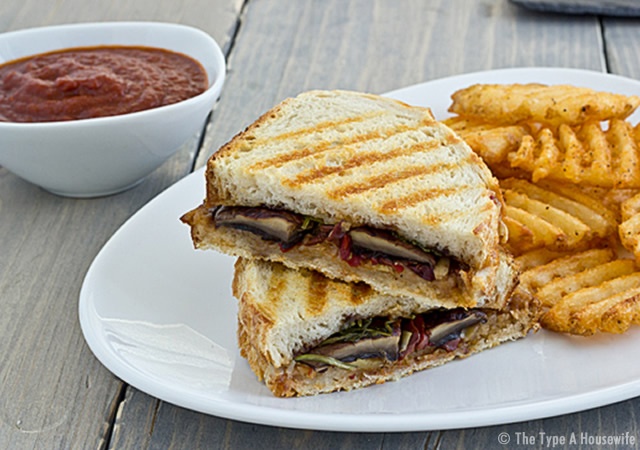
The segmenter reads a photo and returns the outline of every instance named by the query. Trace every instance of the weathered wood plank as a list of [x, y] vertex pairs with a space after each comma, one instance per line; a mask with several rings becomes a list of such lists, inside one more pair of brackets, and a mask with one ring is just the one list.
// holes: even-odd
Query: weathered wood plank
[[77, 312], [78, 296], [84, 275], [96, 253], [122, 222], [159, 192], [186, 174], [195, 151], [193, 142], [140, 185], [129, 192], [106, 198], [87, 200], [76, 200], [57, 197], [28, 184], [0, 167], [0, 255], [0, 288], [3, 313], [0, 318], [0, 448], [94, 448], [100, 440], [113, 413], [121, 383], [98, 362], [86, 346], [78, 323]]
[[143, 1], [117, 0], [104, 1], [96, 0], [62, 0], [54, 2], [43, 2], [39, 0], [27, 0], [18, 2], [4, 2], [0, 12], [0, 32], [9, 31], [33, 27], [83, 22], [104, 21], [156, 21], [178, 23], [199, 28], [210, 34], [226, 52], [230, 46], [243, 0], [186, 0], [182, 1], [162, 0]]
[[[587, 448], [591, 449], [638, 448], [638, 426], [636, 418], [640, 407], [640, 401], [635, 399], [604, 407], [548, 419], [475, 429], [442, 431], [437, 446], [424, 447], [429, 449], [444, 448], [454, 448], [483, 450], [489, 448], [549, 448], [564, 449]], [[610, 437], [619, 437], [621, 445], [617, 446], [599, 443], [597, 439]], [[629, 434], [625, 441], [625, 433]]]
[[[322, 450], [362, 448], [378, 449], [382, 447], [385, 436], [381, 434], [322, 432], [304, 430], [286, 429], [227, 420], [220, 418], [208, 416], [161, 402], [156, 410], [157, 400], [136, 390], [132, 394], [127, 396], [123, 409], [124, 413], [118, 421], [112, 442], [114, 448], [187, 448], [246, 449], [256, 448], [277, 449], [311, 448]], [[151, 414], [154, 418], [152, 428], [134, 430], [144, 423], [149, 424]], [[396, 446], [392, 448], [408, 448]]]
[[[27, 183], [0, 167], [0, 296], [0, 408], [0, 448], [97, 448], [106, 444], [123, 384], [101, 365], [90, 352], [82, 336], [77, 317], [78, 296], [84, 275], [100, 248], [120, 225], [149, 200], [189, 172], [197, 150], [198, 135], [142, 183], [128, 192], [105, 198], [82, 200], [59, 198]], [[121, 1], [107, 2], [67, 0], [45, 3], [35, 0], [5, 4], [0, 10], [0, 31], [60, 23], [111, 20], [155, 20], [179, 22], [198, 26], [211, 34], [224, 46], [230, 46], [241, 4], [240, 0], [221, 0], [211, 1], [187, 0], [180, 2], [161, 0], [145, 3]]]
[[[160, 400], [149, 396], [133, 388], [128, 388], [124, 400], [120, 405], [118, 413], [115, 421], [113, 430], [110, 436], [109, 447], [115, 449], [122, 448], [141, 449], [150, 448], [152, 439], [155, 439], [156, 430], [156, 426], [160, 426], [157, 422], [157, 413], [162, 404]], [[136, 427], [139, 431], [134, 433], [130, 431], [123, 435], [122, 429], [134, 430]]]
[[605, 18], [603, 22], [604, 29], [605, 49], [607, 56], [607, 60], [610, 72], [640, 80], [640, 19], [635, 19]]

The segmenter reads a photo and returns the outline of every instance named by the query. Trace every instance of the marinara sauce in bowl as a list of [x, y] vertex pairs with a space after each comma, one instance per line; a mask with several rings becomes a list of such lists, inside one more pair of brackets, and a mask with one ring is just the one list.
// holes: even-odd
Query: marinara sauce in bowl
[[129, 188], [141, 181], [201, 130], [221, 90], [225, 76], [225, 61], [219, 46], [209, 35], [195, 28], [174, 24], [147, 22], [116, 22], [52, 26], [0, 34], [0, 164], [20, 177], [59, 195], [81, 197], [109, 195]]

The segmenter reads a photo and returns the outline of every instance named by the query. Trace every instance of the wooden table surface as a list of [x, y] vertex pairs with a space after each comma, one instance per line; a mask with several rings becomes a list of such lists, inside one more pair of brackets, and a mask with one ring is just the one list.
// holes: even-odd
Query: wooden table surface
[[[0, 449], [45, 448], [319, 448], [424, 449], [447, 448], [543, 448], [543, 443], [515, 445], [516, 433], [568, 436], [573, 432], [587, 431], [593, 435], [615, 435], [627, 432], [634, 437], [637, 449], [640, 398], [595, 409], [549, 419], [472, 429], [401, 433], [346, 433], [287, 429], [239, 422], [197, 413], [156, 399], [122, 382], [97, 361], [85, 342], [78, 321], [78, 299], [82, 281], [94, 257], [119, 226], [156, 195], [204, 163], [208, 155], [281, 99], [311, 88], [342, 88], [381, 93], [416, 83], [472, 71], [509, 67], [542, 66], [584, 68], [640, 79], [640, 19], [590, 16], [549, 15], [525, 10], [505, 0], [372, 0], [291, 0], [58, 0], [54, 2], [26, 0], [3, 2], [0, 11], [0, 32], [59, 23], [116, 20], [147, 20], [177, 22], [198, 27], [211, 34], [223, 48], [228, 64], [228, 79], [201, 141], [197, 136], [141, 184], [121, 194], [95, 199], [65, 199], [40, 190], [0, 166]], [[514, 438], [509, 446], [499, 445], [498, 436], [505, 431]], [[555, 448], [578, 448], [569, 444]]]

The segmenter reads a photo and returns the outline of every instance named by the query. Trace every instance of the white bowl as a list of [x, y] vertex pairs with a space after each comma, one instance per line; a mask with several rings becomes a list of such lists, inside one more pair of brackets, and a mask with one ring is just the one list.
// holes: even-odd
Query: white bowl
[[204, 93], [178, 103], [138, 112], [107, 117], [67, 121], [31, 123], [0, 122], [0, 165], [28, 181], [56, 194], [74, 197], [90, 197], [107, 195], [122, 191], [137, 184], [158, 167], [201, 129], [221, 92], [225, 77], [225, 59], [218, 45], [211, 36], [200, 30], [183, 25], [151, 22], [107, 22], [55, 26], [30, 29], [0, 34], [0, 63], [31, 55], [64, 48], [105, 45], [134, 45], [163, 48], [185, 54], [199, 61], [207, 72], [210, 86]]

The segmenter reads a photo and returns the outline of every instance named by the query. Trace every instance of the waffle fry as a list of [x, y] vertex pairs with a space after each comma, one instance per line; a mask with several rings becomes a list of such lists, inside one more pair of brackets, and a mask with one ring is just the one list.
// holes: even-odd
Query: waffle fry
[[640, 324], [640, 274], [633, 260], [619, 259], [611, 249], [593, 249], [578, 253], [558, 256], [546, 251], [538, 250], [515, 259], [523, 268], [520, 288], [532, 294], [547, 310], [541, 317], [540, 322], [543, 327], [552, 331], [582, 335], [591, 335], [597, 332], [623, 333], [633, 324]]
[[567, 246], [569, 248], [575, 247], [580, 241], [584, 240], [587, 235], [591, 231], [589, 227], [578, 218], [562, 210], [547, 203], [532, 198], [525, 194], [507, 189], [503, 191], [504, 198], [507, 204], [513, 207], [520, 208], [551, 224], [560, 230], [560, 236], [556, 243], [558, 244], [562, 243], [561, 247]]
[[[523, 271], [520, 278], [521, 284], [533, 293], [537, 293], [542, 287], [554, 280], [560, 278], [570, 276], [596, 266], [607, 263], [615, 259], [615, 253], [610, 249], [593, 249], [582, 252], [571, 254], [550, 260], [542, 264]], [[516, 258], [516, 262], [520, 264], [518, 261], [526, 255]]]
[[511, 124], [532, 121], [547, 124], [554, 127], [564, 124], [571, 126], [579, 125], [589, 120], [602, 121], [613, 119], [626, 119], [640, 104], [640, 97], [601, 92], [587, 88], [565, 85], [521, 84], [502, 85], [498, 84], [477, 84], [455, 92], [452, 96], [453, 102], [448, 111], [464, 117], [499, 124]]
[[618, 232], [621, 243], [625, 248], [634, 254], [636, 260], [640, 265], [640, 194], [636, 194], [636, 195], [623, 202], [621, 205], [621, 222], [618, 228]]
[[640, 212], [640, 194], [637, 194], [625, 200], [621, 204], [621, 220], [625, 221], [631, 218]]
[[540, 130], [535, 138], [529, 135], [522, 138], [520, 147], [514, 152], [510, 153], [507, 158], [512, 166], [530, 173], [533, 182], [546, 179], [570, 182], [574, 184], [610, 188], [640, 188], [640, 150], [635, 138], [634, 130], [628, 122], [617, 119], [610, 121], [608, 130], [603, 130], [600, 123], [592, 121], [586, 123], [577, 130], [564, 124], [560, 125], [556, 133], [547, 127]]
[[525, 272], [536, 267], [545, 265], [555, 259], [559, 258], [565, 254], [561, 252], [556, 252], [543, 248], [524, 253], [516, 258], [516, 263], [521, 271]]
[[640, 263], [640, 214], [638, 214], [620, 224], [619, 229], [619, 235], [622, 245], [633, 254], [637, 261]]
[[505, 223], [510, 232], [508, 246], [517, 255], [538, 248], [545, 248], [556, 251], [565, 251], [582, 249], [597, 241], [603, 241], [615, 233], [617, 225], [614, 214], [595, 199], [585, 194], [572, 191], [563, 186], [548, 184], [542, 187], [520, 179], [507, 179], [500, 182], [506, 204], [505, 211]]
[[508, 179], [500, 181], [500, 187], [522, 193], [533, 199], [539, 200], [564, 211], [578, 218], [590, 227], [595, 236], [604, 238], [614, 233], [617, 225], [616, 213], [596, 197], [588, 194], [570, 185], [551, 182], [545, 182], [534, 184], [522, 179]]
[[514, 206], [506, 205], [504, 222], [507, 226], [509, 233], [509, 239], [507, 245], [514, 254], [520, 254], [526, 251], [539, 248], [553, 248], [562, 247], [566, 241], [566, 235], [562, 229], [528, 211]]
[[597, 285], [616, 277], [630, 274], [635, 271], [635, 263], [631, 260], [626, 259], [622, 260], [614, 260], [588, 268], [580, 272], [563, 277], [557, 278], [543, 286], [537, 293], [538, 298], [544, 306], [552, 306], [560, 302], [563, 297], [582, 288], [582, 287], [592, 285]]
[[521, 125], [499, 126], [479, 121], [466, 119], [459, 117], [454, 117], [442, 121], [451, 128], [491, 167], [501, 163], [506, 162], [509, 154], [516, 151], [521, 144], [523, 137], [528, 136], [530, 132], [528, 127]]
[[633, 324], [638, 324], [640, 317], [640, 271], [617, 277], [594, 286], [585, 287], [565, 296], [540, 318], [542, 326], [551, 330], [580, 335], [592, 335], [599, 331], [614, 333], [623, 333]]

